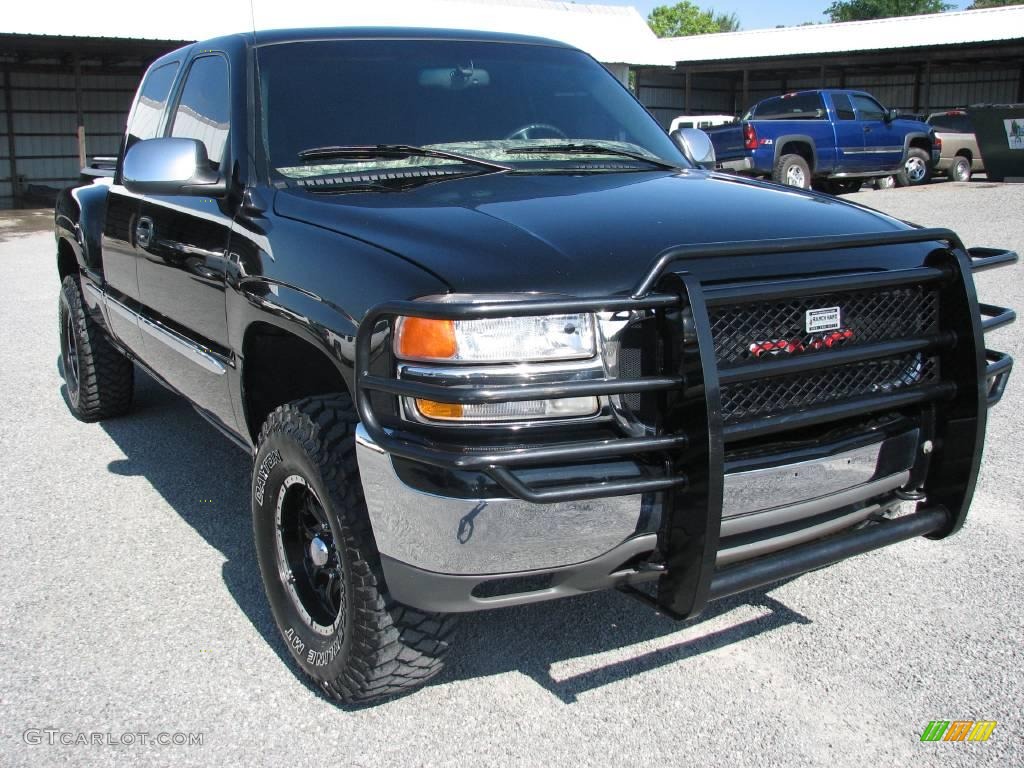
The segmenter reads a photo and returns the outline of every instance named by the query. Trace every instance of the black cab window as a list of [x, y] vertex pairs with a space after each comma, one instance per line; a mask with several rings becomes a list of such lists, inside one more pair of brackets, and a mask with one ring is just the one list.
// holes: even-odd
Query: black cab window
[[161, 121], [178, 68], [178, 62], [171, 62], [150, 71], [140, 89], [138, 97], [127, 126], [127, 150], [137, 141], [154, 138], [158, 135]]
[[949, 112], [949, 113], [933, 115], [928, 118], [927, 123], [940, 132], [968, 133], [974, 133], [973, 126], [969, 117], [966, 113], [960, 112]]
[[173, 118], [171, 136], [197, 139], [203, 142], [212, 166], [219, 167], [223, 159], [229, 131], [229, 119], [230, 105], [228, 67], [226, 59], [217, 54], [196, 59], [192, 64]]
[[838, 120], [855, 120], [856, 116], [849, 97], [846, 93], [832, 93], [832, 100]]
[[853, 94], [852, 98], [858, 112], [861, 120], [883, 120], [885, 116], [885, 111], [873, 98], [858, 94]]
[[821, 119], [825, 117], [824, 104], [820, 94], [815, 92], [790, 94], [766, 100], [757, 105], [754, 117], [758, 119]]

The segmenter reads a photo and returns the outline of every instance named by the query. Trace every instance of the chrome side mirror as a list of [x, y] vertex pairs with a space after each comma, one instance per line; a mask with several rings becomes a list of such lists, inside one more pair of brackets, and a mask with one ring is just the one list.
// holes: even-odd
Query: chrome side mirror
[[223, 197], [227, 191], [226, 182], [219, 172], [212, 169], [203, 143], [195, 139], [166, 137], [139, 141], [131, 146], [124, 159], [122, 175], [124, 187], [135, 194], [162, 195], [188, 195], [212, 197]]
[[715, 150], [711, 140], [707, 133], [699, 129], [693, 128], [684, 128], [671, 132], [670, 137], [686, 158], [690, 162], [697, 167], [708, 169], [714, 169], [716, 160]]

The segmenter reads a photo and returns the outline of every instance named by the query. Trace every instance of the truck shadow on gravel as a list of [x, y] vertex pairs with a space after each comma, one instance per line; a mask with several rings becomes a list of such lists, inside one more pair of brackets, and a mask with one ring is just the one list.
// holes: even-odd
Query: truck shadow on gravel
[[[566, 704], [574, 703], [580, 694], [747, 640], [791, 624], [811, 624], [811, 620], [759, 589], [711, 604], [700, 617], [684, 622], [673, 621], [630, 597], [614, 591], [590, 594], [549, 603], [467, 615], [460, 627], [458, 643], [444, 671], [435, 683], [493, 675], [518, 670]], [[559, 663], [605, 653], [620, 657], [579, 672], [556, 676], [551, 668]], [[640, 652], [627, 647], [639, 644], [653, 644], [660, 647]], [[667, 645], [664, 640], [674, 635], [683, 636]], [[743, 618], [727, 616], [735, 610]]]
[[[460, 626], [447, 667], [433, 685], [496, 675], [512, 671], [524, 674], [565, 703], [573, 703], [582, 693], [743, 641], [791, 624], [809, 624], [811, 620], [760, 590], [713, 603], [701, 618], [683, 624], [656, 614], [652, 609], [618, 592], [597, 593], [549, 603], [466, 615]], [[251, 477], [250, 457], [211, 427], [182, 399], [137, 370], [135, 404], [129, 416], [100, 423], [127, 458], [109, 463], [111, 474], [144, 477], [174, 510], [226, 559], [221, 576], [230, 595], [267, 643], [309, 689], [321, 693], [295, 665], [277, 630], [263, 592], [252, 538], [248, 488]], [[553, 666], [607, 652], [619, 658], [565, 677], [553, 675]], [[654, 650], [627, 649], [637, 644], [654, 644]], [[725, 616], [735, 610], [739, 617]]]
[[[184, 399], [170, 392], [136, 367], [133, 407], [127, 416], [98, 423], [127, 458], [111, 462], [107, 469], [114, 475], [144, 477], [182, 519], [223, 555], [222, 577], [229, 593], [256, 629], [282, 660], [297, 670], [276, 628], [262, 588], [252, 535], [249, 489], [251, 478], [251, 458], [200, 417]], [[67, 401], [66, 387], [62, 385], [61, 396]], [[63, 379], [62, 365], [58, 357], [58, 368]]]

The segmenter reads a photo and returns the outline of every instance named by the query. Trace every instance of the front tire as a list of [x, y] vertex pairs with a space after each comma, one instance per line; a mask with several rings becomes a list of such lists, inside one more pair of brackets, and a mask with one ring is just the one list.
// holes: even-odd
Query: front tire
[[969, 182], [972, 174], [971, 163], [966, 157], [961, 156], [957, 156], [953, 161], [952, 165], [947, 169], [947, 176], [950, 181], [959, 182]]
[[252, 484], [253, 523], [258, 561], [272, 613], [285, 642], [297, 663], [328, 695], [346, 703], [362, 703], [410, 691], [441, 672], [455, 617], [427, 613], [396, 603], [386, 589], [363, 495], [355, 453], [355, 427], [358, 420], [351, 400], [346, 394], [308, 398], [281, 406], [269, 415], [260, 433]]
[[896, 176], [897, 185], [902, 187], [923, 185], [929, 182], [931, 178], [930, 155], [922, 149], [915, 147], [910, 147], [904, 163], [904, 167]]
[[67, 392], [67, 401], [72, 414], [82, 422], [93, 422], [121, 415], [130, 410], [133, 394], [134, 364], [114, 346], [85, 310], [78, 277], [70, 274], [62, 281], [58, 312], [62, 364]]
[[786, 154], [779, 157], [773, 169], [772, 179], [777, 183], [804, 189], [810, 189], [812, 179], [810, 169], [807, 162], [802, 156], [794, 154]]

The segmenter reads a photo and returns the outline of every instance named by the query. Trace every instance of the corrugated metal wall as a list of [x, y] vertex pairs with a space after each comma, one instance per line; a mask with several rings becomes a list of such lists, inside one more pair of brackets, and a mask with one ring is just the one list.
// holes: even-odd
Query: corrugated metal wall
[[0, 152], [0, 189], [0, 208], [10, 208], [13, 203], [12, 184], [10, 166], [8, 155], [10, 146], [9, 139], [10, 130], [7, 113], [5, 109], [0, 115]]
[[974, 71], [933, 72], [930, 103], [933, 110], [950, 108], [975, 103], [1011, 103], [1020, 99], [1021, 87], [1020, 81], [1023, 63], [1018, 61], [1016, 69], [1009, 68]]
[[[666, 70], [642, 70], [637, 78], [637, 97], [663, 126], [667, 127], [673, 118], [688, 111], [685, 107], [685, 90], [683, 77]], [[734, 114], [734, 78], [727, 76], [700, 75], [692, 77], [691, 84], [692, 109], [698, 114]]]
[[832, 69], [827, 70], [824, 81], [819, 74], [798, 73], [788, 77], [780, 73], [750, 72], [747, 104], [743, 99], [741, 73], [691, 75], [691, 105], [685, 105], [685, 76], [668, 70], [641, 70], [637, 75], [638, 98], [666, 128], [678, 114], [742, 114], [750, 106], [764, 98], [796, 90], [842, 87], [870, 92], [884, 105], [908, 113], [926, 110], [932, 111], [979, 103], [1010, 103], [1019, 99], [1021, 91], [1021, 64], [949, 69], [932, 67], [930, 87], [925, 95], [916, 72], [885, 72], [878, 69], [847, 69], [843, 75]]
[[0, 137], [0, 208], [9, 208], [14, 204], [15, 192], [12, 188], [7, 104], [13, 126], [18, 192], [25, 204], [43, 203], [52, 191], [77, 182], [80, 168], [77, 130], [79, 109], [85, 129], [87, 156], [116, 155], [127, 114], [139, 77], [138, 73], [82, 73], [77, 92], [74, 71], [58, 72], [20, 71], [15, 64], [7, 73], [8, 92], [0, 99], [3, 133]]

